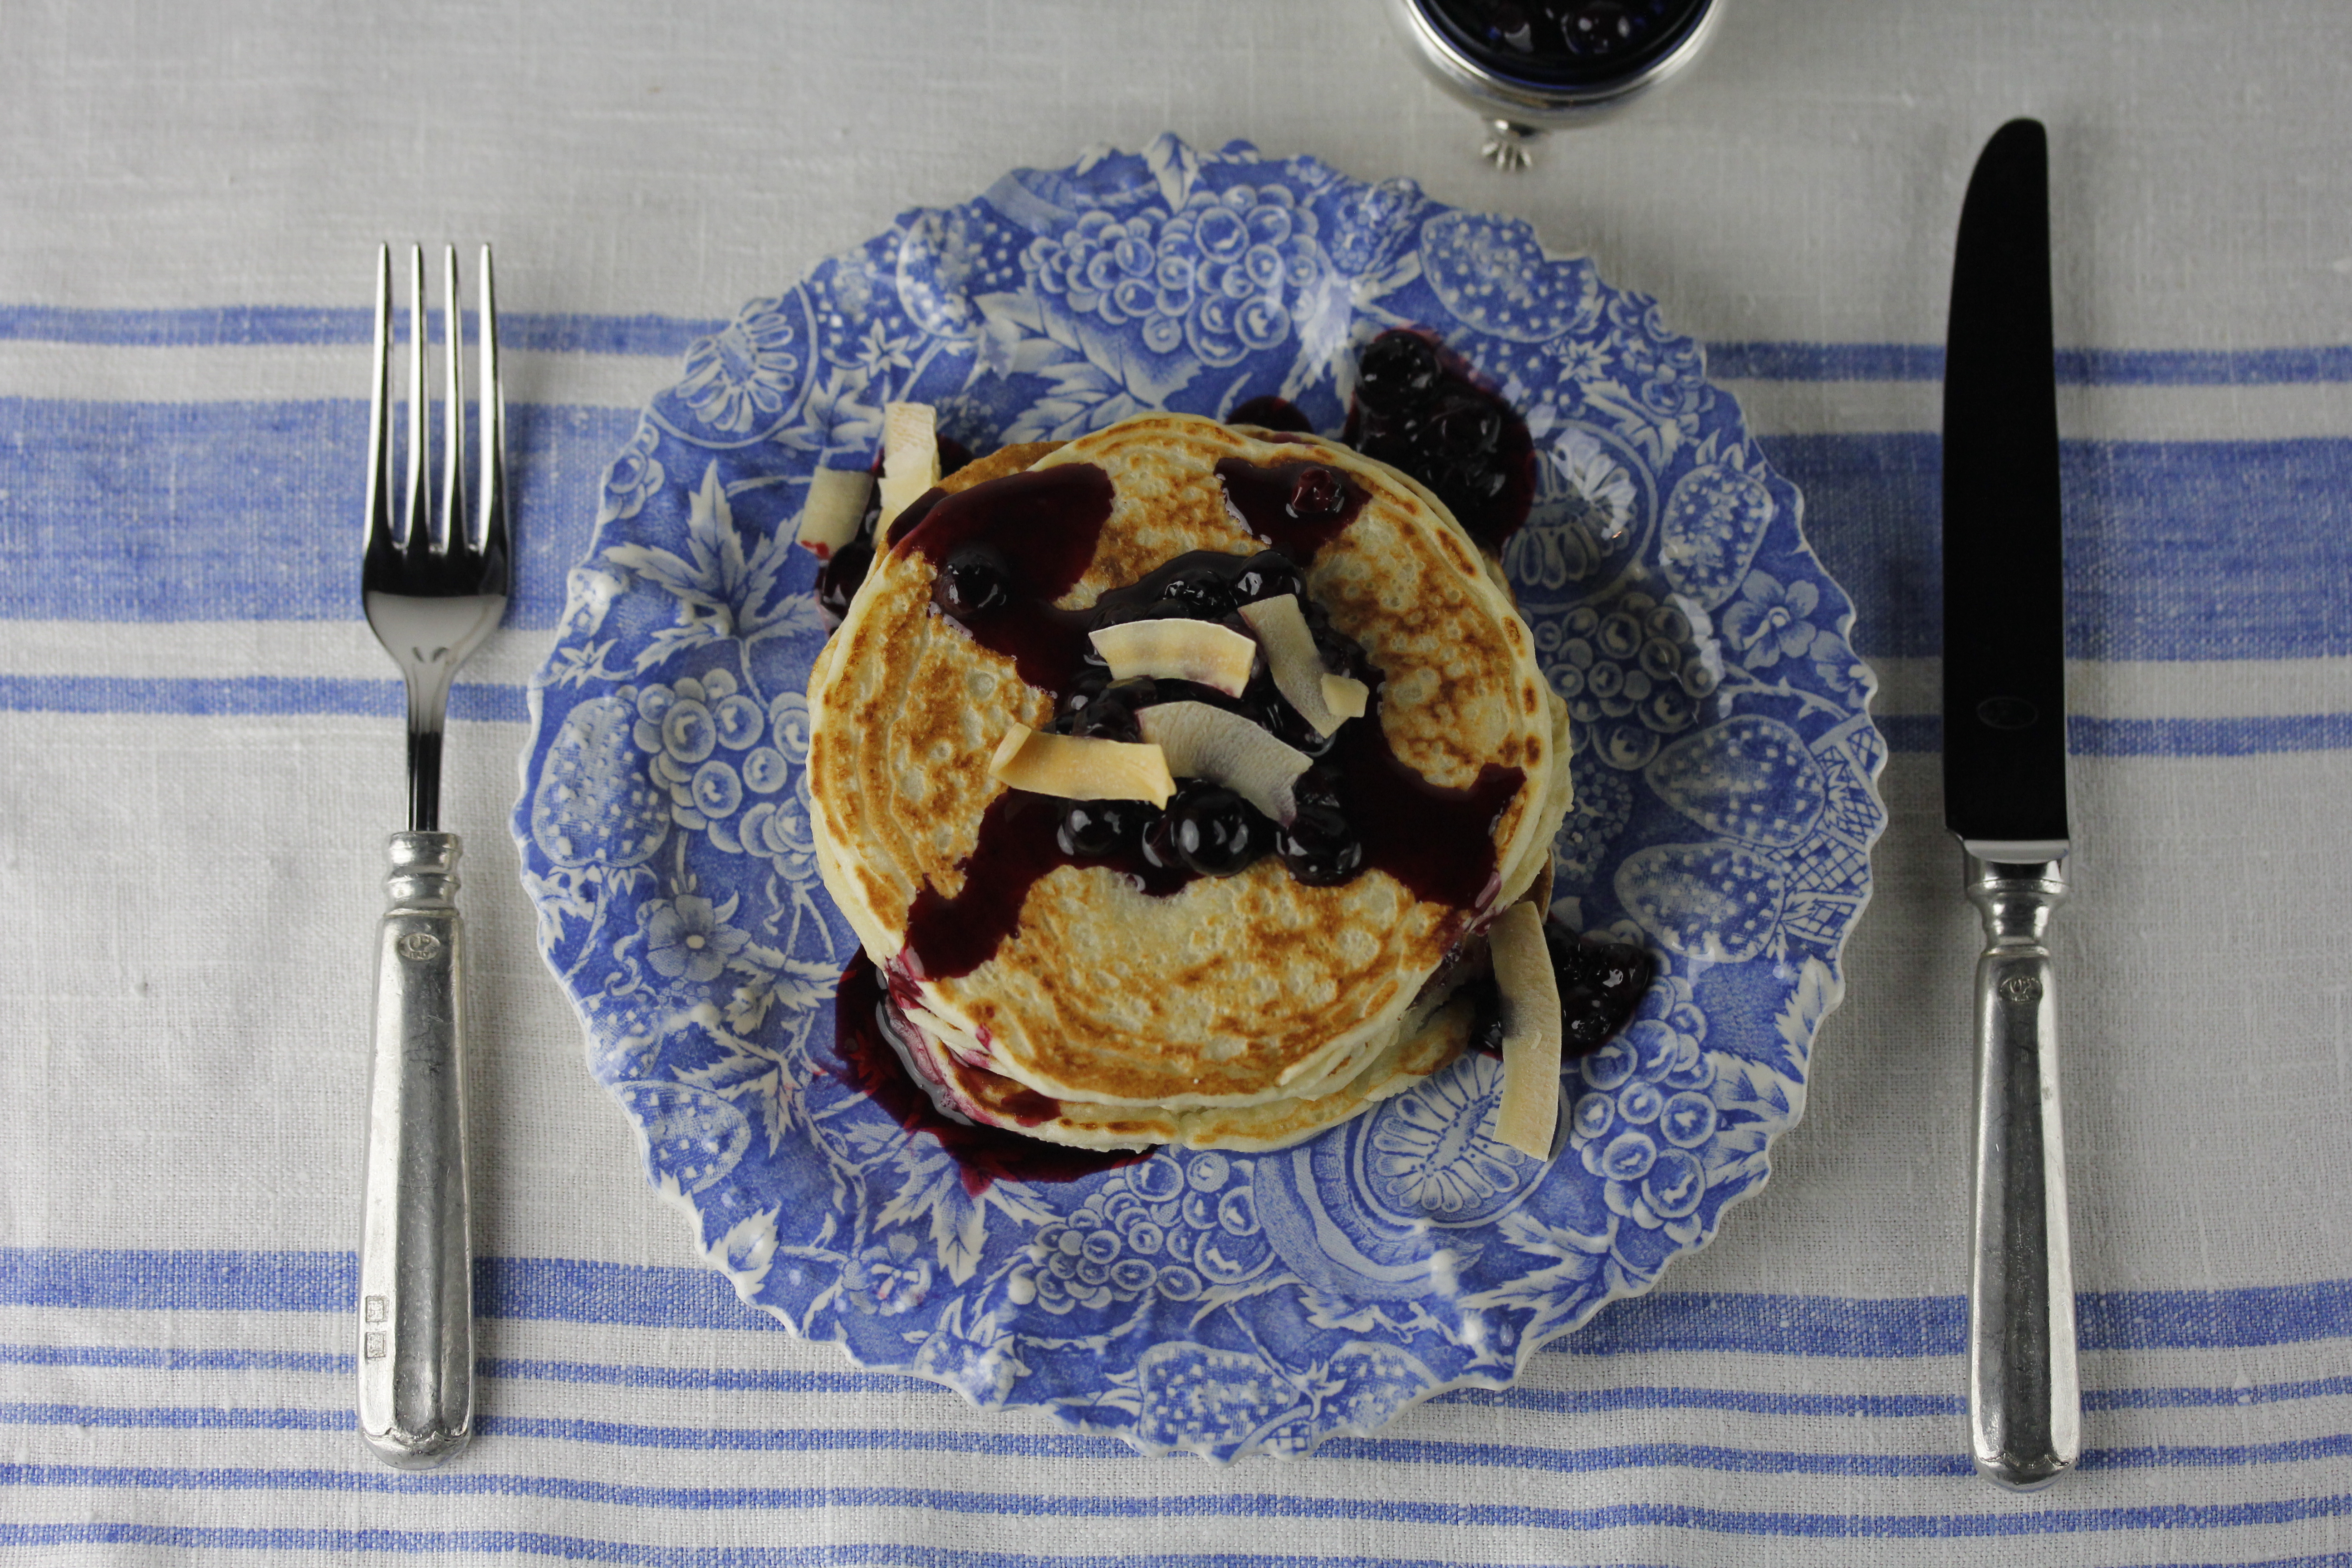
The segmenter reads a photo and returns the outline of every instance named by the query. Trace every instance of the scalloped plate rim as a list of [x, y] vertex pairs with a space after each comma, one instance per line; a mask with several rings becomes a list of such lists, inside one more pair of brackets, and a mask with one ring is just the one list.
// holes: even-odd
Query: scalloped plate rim
[[[1221, 1453], [1213, 1440], [1158, 1442], [1139, 1433], [1077, 1415], [1055, 1397], [986, 1402], [948, 1376], [922, 1370], [911, 1356], [898, 1363], [861, 1355], [841, 1322], [828, 1334], [814, 1334], [783, 1306], [747, 1296], [738, 1275], [700, 1241], [704, 1215], [691, 1192], [653, 1174], [651, 1131], [621, 1106], [612, 1086], [598, 1079], [631, 1130], [650, 1191], [690, 1223], [689, 1242], [698, 1261], [725, 1277], [740, 1301], [766, 1314], [795, 1338], [837, 1346], [846, 1361], [857, 1369], [915, 1376], [958, 1394], [976, 1411], [1043, 1411], [1062, 1431], [1115, 1438], [1147, 1457], [1190, 1453], [1223, 1466], [1265, 1453], [1285, 1460], [1308, 1458], [1334, 1437], [1370, 1437], [1391, 1426], [1404, 1411], [1445, 1394], [1470, 1389], [1502, 1391], [1517, 1384], [1536, 1354], [1586, 1326], [1604, 1307], [1654, 1292], [1666, 1269], [1713, 1244], [1724, 1215], [1763, 1191], [1771, 1182], [1773, 1145], [1801, 1124], [1810, 1100], [1812, 1055], [1822, 1024], [1843, 1004], [1847, 984], [1843, 963], [1847, 943], [1877, 893], [1870, 858], [1889, 825], [1880, 782], [1888, 755], [1872, 710], [1880, 691], [1876, 674], [1864, 664], [1858, 699], [1846, 722], [1860, 720], [1879, 742], [1866, 769], [1852, 770], [1875, 816], [1862, 848], [1863, 871], [1853, 910], [1822, 958], [1826, 973], [1818, 1014], [1807, 1042], [1798, 1099], [1786, 1121], [1765, 1138], [1757, 1178], [1724, 1199], [1706, 1232], [1664, 1257], [1657, 1272], [1643, 1282], [1617, 1281], [1570, 1317], [1518, 1341], [1509, 1370], [1441, 1378], [1387, 1408], [1381, 1418], [1370, 1424], [1344, 1423], [1316, 1432], [1301, 1447], [1269, 1447], [1260, 1436]], [[546, 722], [544, 683], [552, 667], [553, 647], [527, 688], [529, 723], [516, 765], [522, 794], [509, 820], [519, 849], [528, 858], [532, 837], [523, 825], [531, 804]], [[593, 1026], [582, 1012], [551, 941], [535, 928], [534, 945], [571, 1005], [591, 1057], [602, 1045]], [[1805, 533], [1805, 496], [1781, 474], [1796, 503], [1789, 521], [1801, 556], [1824, 583], [1835, 584]], [[1738, 428], [1748, 429], [1748, 417], [1736, 394], [1707, 378], [1701, 345], [1701, 381], [1733, 405]], [[671, 380], [656, 388], [638, 411], [681, 437], [653, 405], [680, 384]], [[1856, 612], [1848, 595], [1845, 610], [1828, 624], [1849, 647]], [[1544, 261], [1591, 261], [1589, 250], [1555, 251], [1538, 237], [1535, 240]], [[601, 552], [607, 520], [600, 517], [591, 532], [589, 550], [572, 567], [591, 564]], [[1431, 201], [1439, 210], [1520, 221]], [[1304, 157], [1344, 181], [1352, 178], [1318, 160]], [[1021, 168], [1007, 174], [1059, 174], [1065, 171]], [[1602, 291], [1622, 296], [1629, 291], [1602, 281]], [[1566, 1157], [1566, 1129], [1556, 1159]], [[1121, 156], [1118, 149], [1107, 149], [1101, 156]], [[787, 289], [805, 283], [814, 269]], [[1656, 488], [1656, 475], [1643, 476]]]

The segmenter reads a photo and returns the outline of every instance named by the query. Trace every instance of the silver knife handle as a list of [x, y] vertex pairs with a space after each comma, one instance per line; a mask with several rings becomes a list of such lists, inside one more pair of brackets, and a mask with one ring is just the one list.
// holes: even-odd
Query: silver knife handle
[[474, 1366], [465, 1104], [465, 975], [462, 921], [454, 903], [461, 844], [454, 833], [402, 832], [389, 837], [388, 907], [378, 931], [373, 1073], [356, 1330], [360, 1426], [369, 1447], [388, 1463], [404, 1468], [428, 1468], [457, 1454], [471, 1436]]
[[1987, 941], [1975, 975], [1978, 1078], [1973, 1271], [1969, 1303], [1970, 1433], [1974, 1462], [1981, 1474], [2005, 1487], [2023, 1490], [2045, 1486], [2075, 1465], [2080, 1447], [2080, 1405], [2058, 1071], [2055, 997], [2047, 932], [2052, 912], [2067, 893], [2063, 858], [2032, 864], [1992, 862], [1968, 856], [1968, 894], [1981, 914]]

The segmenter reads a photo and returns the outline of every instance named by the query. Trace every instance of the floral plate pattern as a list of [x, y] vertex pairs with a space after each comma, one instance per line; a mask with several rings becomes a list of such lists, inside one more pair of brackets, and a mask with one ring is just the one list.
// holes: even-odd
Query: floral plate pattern
[[[591, 1065], [639, 1128], [650, 1181], [691, 1214], [700, 1248], [746, 1300], [871, 1367], [925, 1374], [988, 1406], [1033, 1406], [1150, 1451], [1303, 1453], [1446, 1388], [1508, 1385], [1531, 1353], [1710, 1238], [1724, 1207], [1765, 1181], [1769, 1143], [1799, 1119], [1816, 1026], [1841, 994], [1838, 952], [1868, 896], [1884, 742], [1866, 715], [1874, 681], [1847, 642], [1853, 609], [1801, 537], [1799, 500], [1649, 299], [1603, 285], [1588, 261], [1547, 256], [1525, 223], [1443, 207], [1405, 182], [1359, 184], [1310, 159], [1269, 162], [1241, 142], [1204, 155], [1164, 135], [1140, 154], [1103, 152], [1063, 171], [1018, 171], [963, 206], [917, 211], [697, 343], [607, 474], [593, 547], [573, 574], [556, 650], [531, 686], [533, 729], [515, 826], [545, 955], [583, 1015]], [[1537, 508], [1505, 558], [1550, 679], [1576, 719], [1575, 807], [1557, 842], [1556, 911], [1647, 946], [1659, 974], [1625, 1033], [1564, 1077], [1562, 1148], [1536, 1163], [1489, 1136], [1501, 1070], [1478, 1055], [1299, 1147], [1260, 1156], [1177, 1151], [1069, 1184], [978, 1181], [855, 1089], [833, 1047], [833, 993], [856, 941], [817, 878], [806, 798], [807, 674], [825, 635], [793, 525], [814, 468], [867, 464], [887, 400], [922, 399], [968, 448], [1076, 437], [1153, 408], [1220, 415], [1248, 397], [1277, 393], [1336, 432], [1361, 345], [1391, 325], [1432, 328], [1525, 415], [1540, 457]]]

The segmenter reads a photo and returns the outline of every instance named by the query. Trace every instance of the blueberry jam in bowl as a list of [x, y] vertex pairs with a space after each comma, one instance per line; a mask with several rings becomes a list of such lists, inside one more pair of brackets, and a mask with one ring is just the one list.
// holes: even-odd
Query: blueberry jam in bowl
[[1533, 144], [1545, 130], [1591, 123], [1621, 112], [1690, 68], [1700, 58], [1717, 27], [1723, 0], [1387, 0], [1391, 21], [1414, 61], [1441, 89], [1477, 113], [1488, 125], [1483, 154], [1505, 172], [1526, 168], [1532, 160]]

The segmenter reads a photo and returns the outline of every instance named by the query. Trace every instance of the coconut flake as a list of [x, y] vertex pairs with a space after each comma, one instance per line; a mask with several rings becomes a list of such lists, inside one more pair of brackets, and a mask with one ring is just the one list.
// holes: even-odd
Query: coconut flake
[[879, 483], [881, 502], [877, 521], [877, 530], [885, 530], [913, 502], [935, 486], [920, 476], [902, 478], [885, 473]]
[[796, 532], [796, 542], [824, 562], [856, 537], [874, 483], [872, 475], [861, 470], [819, 468], [812, 478]]
[[1072, 800], [1137, 799], [1164, 806], [1175, 792], [1174, 779], [1160, 745], [1045, 733], [1016, 722], [1000, 742], [990, 761], [989, 774], [1013, 788]]
[[1213, 687], [1229, 696], [1240, 697], [1251, 678], [1259, 647], [1251, 637], [1213, 622], [1182, 618], [1164, 618], [1131, 622], [1096, 629], [1089, 635], [1092, 644], [1103, 656], [1114, 679], [1145, 677], [1182, 679]]
[[883, 445], [884, 470], [880, 485], [881, 506], [877, 527], [885, 529], [914, 501], [939, 483], [940, 476], [937, 442], [935, 409], [929, 405], [919, 403], [893, 403], [886, 405]]
[[940, 478], [935, 411], [931, 405], [908, 402], [886, 405], [883, 450], [885, 477], [923, 478], [927, 489]]
[[1368, 710], [1370, 689], [1367, 684], [1353, 678], [1326, 672], [1321, 678], [1320, 689], [1326, 706], [1340, 720], [1362, 717]]
[[[1280, 694], [1321, 735], [1331, 735], [1348, 717], [1360, 716], [1364, 710], [1361, 694], [1350, 700], [1345, 689], [1352, 687], [1360, 694], [1367, 692], [1360, 682], [1330, 674], [1325, 667], [1297, 595], [1287, 594], [1242, 605], [1238, 613], [1251, 627], [1266, 656], [1268, 669]], [[1331, 702], [1334, 681], [1345, 683], [1339, 688], [1340, 705]], [[1352, 700], [1352, 712], [1344, 707]]]
[[1487, 932], [1494, 973], [1502, 1003], [1504, 1084], [1496, 1116], [1496, 1138], [1537, 1160], [1549, 1160], [1557, 1130], [1561, 1062], [1561, 1015], [1556, 975], [1545, 939], [1541, 907], [1529, 900], [1509, 906], [1496, 921]]
[[1294, 783], [1310, 765], [1310, 759], [1245, 717], [1202, 702], [1181, 701], [1141, 708], [1136, 716], [1146, 740], [1160, 747], [1171, 773], [1179, 777], [1202, 777], [1237, 793], [1266, 816], [1286, 826], [1297, 815]]

